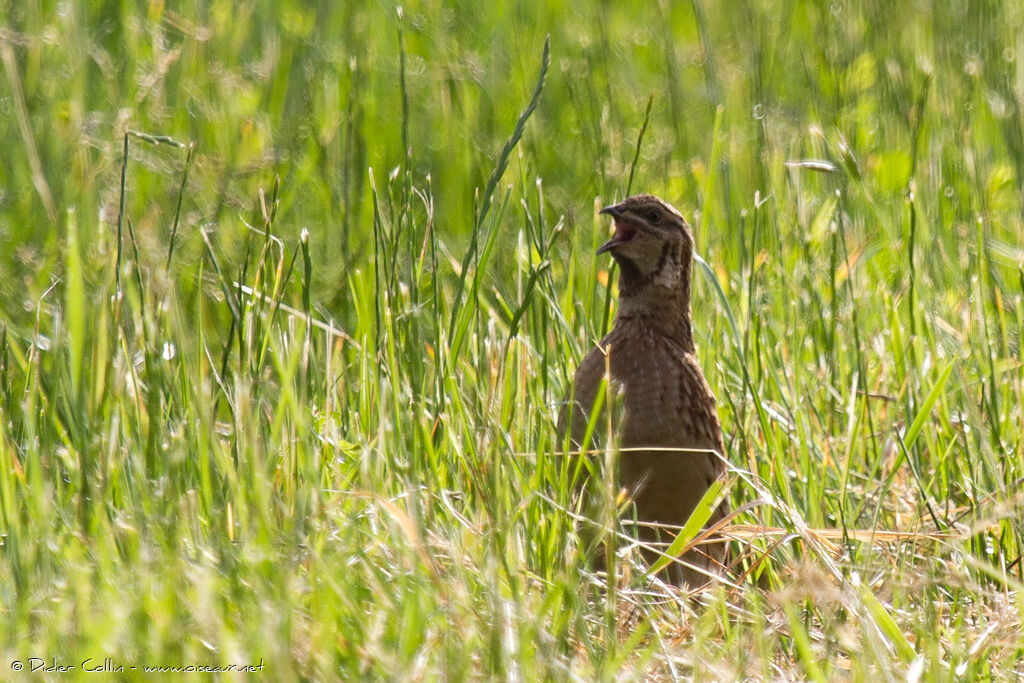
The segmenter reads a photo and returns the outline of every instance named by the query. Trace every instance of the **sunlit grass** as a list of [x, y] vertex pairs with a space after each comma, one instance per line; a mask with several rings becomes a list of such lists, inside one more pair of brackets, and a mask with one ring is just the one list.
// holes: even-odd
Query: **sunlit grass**
[[[1024, 278], [1020, 202], [1023, 174], [1020, 8], [763, 1], [736, 8], [701, 2], [650, 8], [563, 7], [303, 5], [249, 1], [139, 10], [96, 2], [10, 7], [0, 33], [0, 129], [10, 151], [0, 162], [0, 668], [35, 657], [79, 668], [86, 658], [134, 667], [259, 665], [276, 678], [624, 678], [654, 675], [705, 678], [1013, 678], [1021, 675], [1021, 521]], [[626, 550], [615, 561], [617, 583], [591, 573], [583, 559], [587, 524], [572, 493], [584, 468], [557, 440], [553, 421], [577, 360], [608, 325], [610, 263], [593, 254], [608, 230], [595, 209], [631, 189], [661, 194], [690, 217], [704, 266], [694, 272], [697, 352], [718, 398], [731, 465], [736, 571], [699, 605], [644, 575]]]

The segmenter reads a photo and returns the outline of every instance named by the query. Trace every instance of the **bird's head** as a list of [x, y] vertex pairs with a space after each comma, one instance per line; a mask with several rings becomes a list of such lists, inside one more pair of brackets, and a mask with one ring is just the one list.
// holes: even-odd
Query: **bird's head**
[[623, 270], [623, 275], [639, 284], [655, 283], [670, 287], [678, 285], [678, 278], [688, 274], [680, 271], [687, 268], [692, 257], [693, 239], [686, 221], [676, 209], [658, 197], [651, 195], [635, 195], [619, 203], [602, 209], [600, 213], [611, 215], [614, 220], [615, 231], [611, 239], [600, 247], [597, 253], [610, 252]]

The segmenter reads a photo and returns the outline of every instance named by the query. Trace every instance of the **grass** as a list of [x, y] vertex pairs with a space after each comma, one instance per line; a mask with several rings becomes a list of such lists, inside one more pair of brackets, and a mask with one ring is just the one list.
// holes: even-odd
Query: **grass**
[[[995, 3], [813, 3], [761, 0], [733, 7], [698, 1], [628, 9], [601, 6], [448, 4], [210, 2], [138, 7], [95, 0], [78, 3], [25, 2], [0, 10], [0, 131], [10, 150], [0, 161], [0, 642], [3, 671], [30, 664], [125, 667], [124, 676], [142, 678], [144, 666], [263, 666], [273, 678], [608, 678], [1009, 679], [1022, 675], [1022, 393], [1024, 128], [1020, 7]], [[608, 230], [595, 211], [631, 189], [664, 195], [691, 218], [704, 266], [694, 274], [696, 341], [726, 432], [740, 573], [698, 606], [645, 579], [623, 556], [614, 585], [585, 572], [571, 489], [582, 462], [563, 455], [553, 422], [576, 361], [608, 325], [614, 274], [594, 252]]]

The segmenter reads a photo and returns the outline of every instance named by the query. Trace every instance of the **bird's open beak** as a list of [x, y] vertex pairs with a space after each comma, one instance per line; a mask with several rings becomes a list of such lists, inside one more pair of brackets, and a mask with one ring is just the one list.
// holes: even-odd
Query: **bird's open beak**
[[615, 231], [611, 239], [600, 247], [596, 253], [601, 254], [611, 250], [620, 245], [631, 240], [638, 230], [624, 218], [624, 212], [620, 205], [611, 205], [601, 209], [599, 213], [613, 216], [615, 227]]

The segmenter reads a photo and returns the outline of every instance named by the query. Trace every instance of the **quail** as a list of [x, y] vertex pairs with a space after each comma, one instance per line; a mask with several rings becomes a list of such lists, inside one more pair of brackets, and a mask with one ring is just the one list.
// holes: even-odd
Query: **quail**
[[[611, 239], [598, 249], [597, 254], [610, 253], [619, 266], [619, 306], [612, 330], [585, 356], [577, 370], [559, 418], [559, 431], [563, 439], [567, 429], [572, 446], [581, 447], [596, 395], [608, 368], [612, 388], [618, 391], [622, 417], [617, 427], [620, 483], [634, 502], [638, 538], [644, 545], [670, 542], [675, 535], [659, 525], [683, 526], [706, 491], [725, 468], [723, 440], [714, 397], [696, 358], [691, 321], [690, 294], [694, 240], [687, 222], [675, 208], [653, 195], [636, 195], [600, 211], [613, 217], [615, 230]], [[691, 549], [666, 568], [668, 580], [695, 589], [707, 583], [711, 575], [719, 572], [726, 559], [726, 543], [718, 541]], [[728, 502], [723, 500], [708, 522], [709, 526], [729, 514]], [[659, 556], [650, 550], [644, 552], [648, 565]]]

